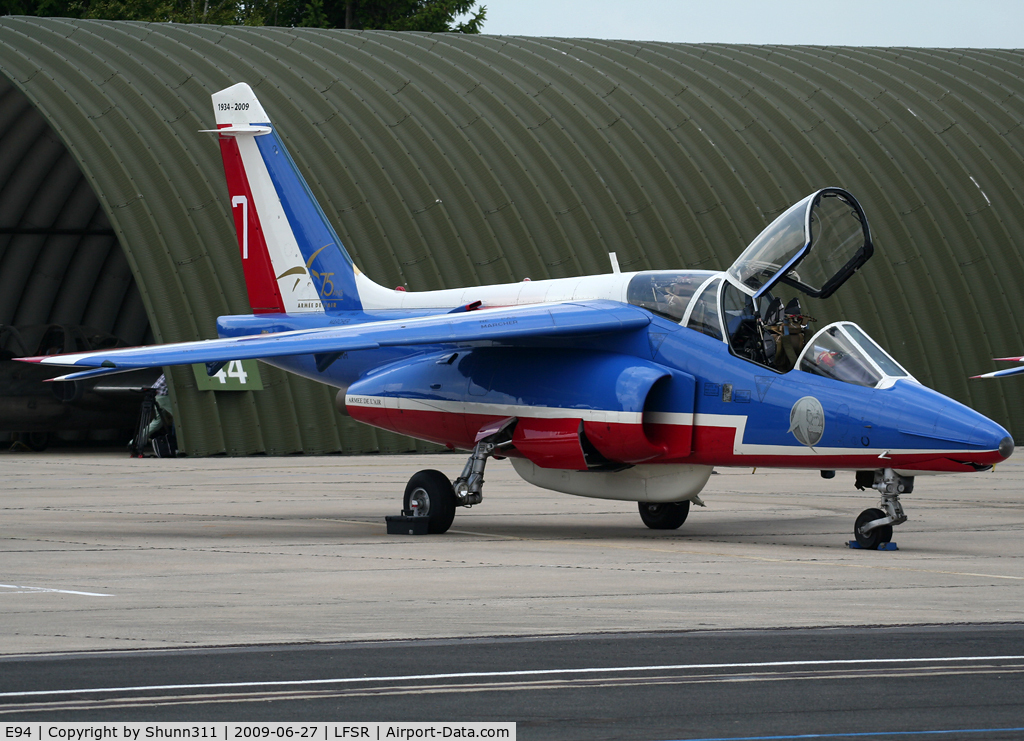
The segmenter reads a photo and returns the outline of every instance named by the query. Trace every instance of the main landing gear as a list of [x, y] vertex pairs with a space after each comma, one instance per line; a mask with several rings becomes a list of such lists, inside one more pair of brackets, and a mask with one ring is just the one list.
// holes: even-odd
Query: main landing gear
[[681, 502], [657, 503], [638, 502], [640, 516], [644, 524], [650, 529], [665, 530], [677, 529], [686, 521], [691, 503], [688, 499]]
[[413, 475], [407, 485], [403, 499], [404, 511], [415, 517], [429, 517], [427, 532], [439, 534], [448, 531], [454, 519], [457, 502], [452, 484], [442, 472], [435, 470], [422, 470]]
[[403, 501], [405, 512], [411, 516], [428, 518], [427, 533], [436, 534], [445, 533], [453, 523], [456, 507], [469, 507], [482, 501], [483, 474], [488, 457], [500, 456], [500, 450], [511, 444], [511, 435], [517, 419], [511, 418], [482, 431], [485, 436], [478, 440], [461, 474], [453, 483], [442, 472], [434, 470], [422, 470], [413, 475], [407, 485]]
[[857, 471], [856, 485], [858, 489], [874, 488], [881, 493], [880, 508], [871, 508], [862, 512], [855, 521], [854, 535], [857, 543], [861, 548], [875, 550], [879, 545], [892, 541], [893, 527], [907, 521], [898, 495], [913, 492], [914, 478], [901, 476], [891, 469], [882, 469], [874, 471]]

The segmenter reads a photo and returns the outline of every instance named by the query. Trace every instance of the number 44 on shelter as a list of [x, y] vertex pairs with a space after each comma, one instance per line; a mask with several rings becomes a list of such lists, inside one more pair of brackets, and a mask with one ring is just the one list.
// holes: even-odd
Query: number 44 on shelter
[[253, 391], [262, 390], [263, 386], [257, 361], [253, 360], [233, 360], [225, 363], [212, 375], [208, 375], [206, 363], [198, 363], [193, 365], [193, 372], [197, 382], [198, 389], [204, 391], [212, 390], [217, 391]]

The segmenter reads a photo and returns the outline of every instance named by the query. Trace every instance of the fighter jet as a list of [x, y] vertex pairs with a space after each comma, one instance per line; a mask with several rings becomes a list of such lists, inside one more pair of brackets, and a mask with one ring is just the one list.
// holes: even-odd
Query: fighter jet
[[673, 270], [644, 271], [419, 292], [383, 288], [356, 268], [253, 91], [243, 82], [213, 94], [214, 111], [252, 314], [218, 318], [219, 339], [159, 346], [25, 358], [31, 362], [83, 369], [61, 377], [72, 380], [155, 366], [205, 362], [213, 375], [228, 361], [253, 358], [336, 387], [338, 408], [367, 424], [469, 452], [463, 471], [454, 480], [437, 470], [418, 471], [404, 488], [403, 511], [427, 520], [429, 533], [445, 533], [458, 508], [482, 502], [485, 466], [491, 457], [507, 457], [523, 480], [540, 487], [575, 495], [637, 502], [641, 519], [651, 529], [675, 529], [682, 525], [716, 467], [769, 467], [852, 472], [856, 487], [876, 490], [881, 503], [860, 513], [853, 526], [857, 544], [873, 549], [891, 540], [893, 527], [906, 520], [899, 495], [912, 492], [917, 474], [976, 472], [1010, 457], [1014, 443], [1003, 426], [921, 384], [853, 321], [836, 321], [816, 330], [795, 300], [783, 307], [782, 290], [825, 300], [853, 277], [874, 251], [866, 215], [853, 195], [840, 187], [824, 187], [798, 201], [755, 237], [727, 271]]

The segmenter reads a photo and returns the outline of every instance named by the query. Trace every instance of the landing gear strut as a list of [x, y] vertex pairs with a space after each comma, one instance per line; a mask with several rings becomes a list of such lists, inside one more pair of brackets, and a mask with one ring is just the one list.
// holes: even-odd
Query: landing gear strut
[[461, 474], [453, 483], [453, 487], [460, 506], [470, 506], [482, 502], [482, 486], [484, 482], [483, 474], [488, 458], [493, 455], [497, 445], [486, 439], [477, 442]]
[[860, 471], [857, 475], [857, 488], [862, 489], [870, 487], [880, 492], [881, 496], [880, 508], [873, 508], [863, 511], [856, 519], [854, 533], [858, 545], [865, 549], [877, 549], [879, 545], [892, 541], [893, 526], [904, 523], [907, 519], [899, 499], [900, 493], [909, 493], [913, 491], [914, 478], [901, 476], [891, 469], [882, 469], [875, 471]]
[[511, 437], [517, 418], [509, 418], [481, 431], [482, 437], [477, 441], [461, 475], [451, 483], [444, 474], [435, 470], [420, 471], [411, 478], [406, 488], [404, 500], [404, 511], [412, 516], [429, 516], [428, 533], [445, 533], [450, 527], [454, 519], [456, 507], [469, 507], [482, 501], [483, 474], [488, 458], [499, 454], [501, 449], [511, 444]]

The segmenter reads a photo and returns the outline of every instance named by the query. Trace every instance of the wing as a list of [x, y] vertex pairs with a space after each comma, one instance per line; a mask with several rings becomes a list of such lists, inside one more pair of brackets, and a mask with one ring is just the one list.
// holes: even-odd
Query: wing
[[1020, 366], [1018, 367], [989, 373], [971, 377], [972, 379], [995, 378], [1016, 375], [1024, 372], [1024, 366]]
[[[1016, 375], [1024, 372], [1024, 366], [1021, 366], [971, 377], [972, 379], [995, 378]], [[1024, 356], [1019, 357], [1014, 357], [996, 358], [995, 361], [1014, 362], [1019, 362], [1024, 361]]]
[[17, 359], [26, 362], [91, 369], [66, 375], [54, 380], [71, 380], [149, 367], [202, 363], [218, 363], [232, 360], [318, 354], [329, 354], [386, 347], [499, 341], [512, 342], [564, 336], [623, 332], [643, 328], [651, 322], [651, 314], [622, 302], [598, 301], [541, 304], [403, 319], [210, 340]]

